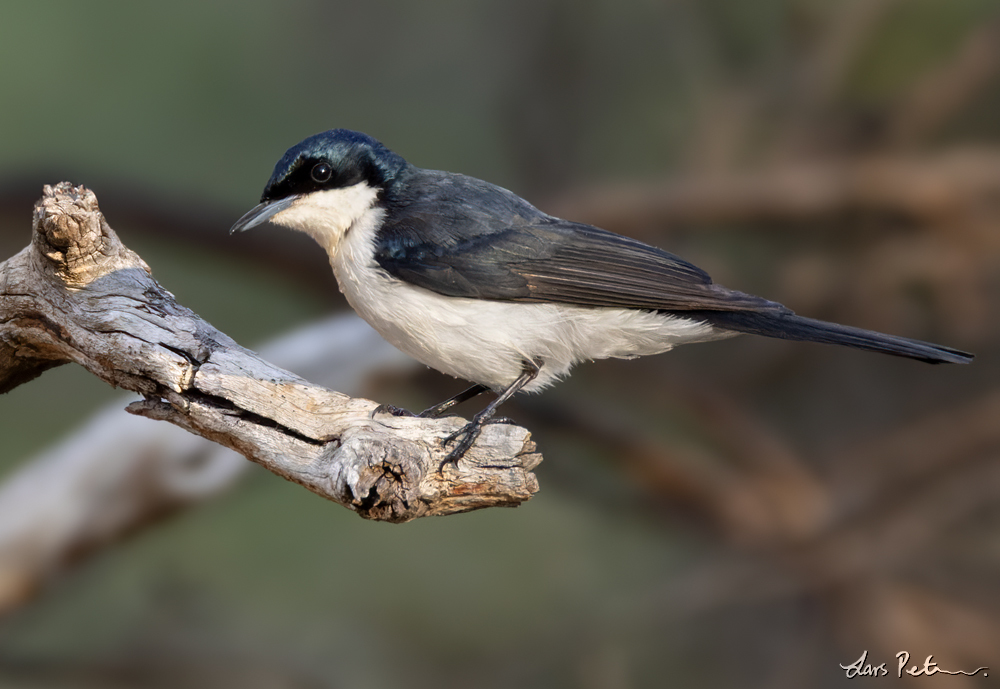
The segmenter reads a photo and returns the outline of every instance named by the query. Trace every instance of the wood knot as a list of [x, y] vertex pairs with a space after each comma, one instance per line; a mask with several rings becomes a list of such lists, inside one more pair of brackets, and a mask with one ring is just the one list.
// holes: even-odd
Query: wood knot
[[[64, 182], [54, 186], [44, 185], [42, 198], [35, 205], [33, 223], [36, 237], [61, 254], [67, 254], [66, 250], [75, 247], [77, 252], [84, 251], [88, 244], [92, 246], [101, 234], [101, 218], [96, 197], [89, 189]], [[54, 255], [52, 260], [60, 260]]]
[[124, 247], [107, 224], [99, 208], [96, 195], [86, 187], [63, 182], [55, 185], [44, 185], [42, 198], [35, 205], [33, 220], [33, 245], [67, 287], [83, 287], [97, 278], [119, 269], [137, 267], [149, 272], [148, 266], [133, 253]]

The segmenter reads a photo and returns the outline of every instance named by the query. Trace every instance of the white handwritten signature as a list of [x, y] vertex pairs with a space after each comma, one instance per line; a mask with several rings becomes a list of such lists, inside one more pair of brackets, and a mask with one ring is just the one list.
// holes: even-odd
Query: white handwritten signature
[[[980, 667], [973, 671], [955, 670], [947, 670], [939, 667], [937, 663], [933, 661], [933, 655], [929, 655], [925, 660], [923, 666], [914, 665], [909, 668], [905, 668], [910, 658], [910, 654], [904, 650], [895, 655], [898, 662], [897, 677], [901, 677], [905, 673], [911, 676], [929, 676], [940, 673], [952, 675], [961, 675], [974, 676], [983, 671], [983, 677], [988, 677], [988, 667]], [[888, 676], [888, 670], [884, 662], [877, 665], [867, 662], [868, 653], [866, 649], [857, 661], [848, 665], [839, 665], [846, 673], [846, 677], [851, 678], [861, 676]]]

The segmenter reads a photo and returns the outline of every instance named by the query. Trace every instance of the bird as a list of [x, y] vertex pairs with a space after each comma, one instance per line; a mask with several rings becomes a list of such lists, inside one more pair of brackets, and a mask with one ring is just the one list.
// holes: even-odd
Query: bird
[[[548, 215], [509, 190], [471, 176], [416, 167], [372, 137], [346, 129], [333, 129], [309, 137], [288, 149], [275, 165], [258, 204], [235, 222], [230, 233], [245, 231], [266, 221], [308, 234], [326, 251], [340, 289], [353, 309], [389, 342], [426, 366], [473, 383], [472, 387], [416, 415], [435, 418], [457, 404], [491, 390], [498, 395], [466, 424], [443, 440], [451, 448], [441, 466], [458, 463], [503, 402], [519, 392], [538, 392], [562, 378], [579, 362], [608, 358], [632, 358], [665, 352], [681, 344], [710, 341], [747, 333], [782, 339], [835, 344], [934, 363], [970, 363], [974, 355], [953, 348], [800, 316], [780, 303], [720, 286], [703, 270], [669, 252], [605, 229]], [[386, 405], [379, 408], [398, 415], [409, 412]]]

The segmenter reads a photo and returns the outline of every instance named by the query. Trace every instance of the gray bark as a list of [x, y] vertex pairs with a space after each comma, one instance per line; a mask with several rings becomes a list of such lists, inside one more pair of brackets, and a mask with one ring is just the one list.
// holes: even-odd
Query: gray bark
[[[70, 567], [174, 513], [198, 505], [233, 487], [253, 464], [231, 450], [175, 426], [124, 413], [121, 408], [135, 397], [126, 395], [98, 411], [86, 424], [34, 457], [29, 458], [0, 484], [0, 617], [24, 605]], [[363, 388], [368, 377], [412, 370], [417, 363], [393, 348], [355, 314], [341, 314], [299, 329], [261, 347], [263, 357], [326, 386], [354, 393]]]

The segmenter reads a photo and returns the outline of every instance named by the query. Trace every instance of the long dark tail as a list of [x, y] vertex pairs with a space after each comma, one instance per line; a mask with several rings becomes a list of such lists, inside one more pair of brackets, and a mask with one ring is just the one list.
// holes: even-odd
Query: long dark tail
[[[930, 363], [969, 363], [974, 359], [973, 355], [959, 350], [934, 344], [799, 316], [789, 311], [742, 311], [725, 312], [697, 311], [697, 319], [703, 319], [717, 327], [737, 332], [757, 334], [775, 338], [835, 344], [915, 359]], [[694, 312], [686, 313], [675, 312], [678, 316], [691, 317]]]

